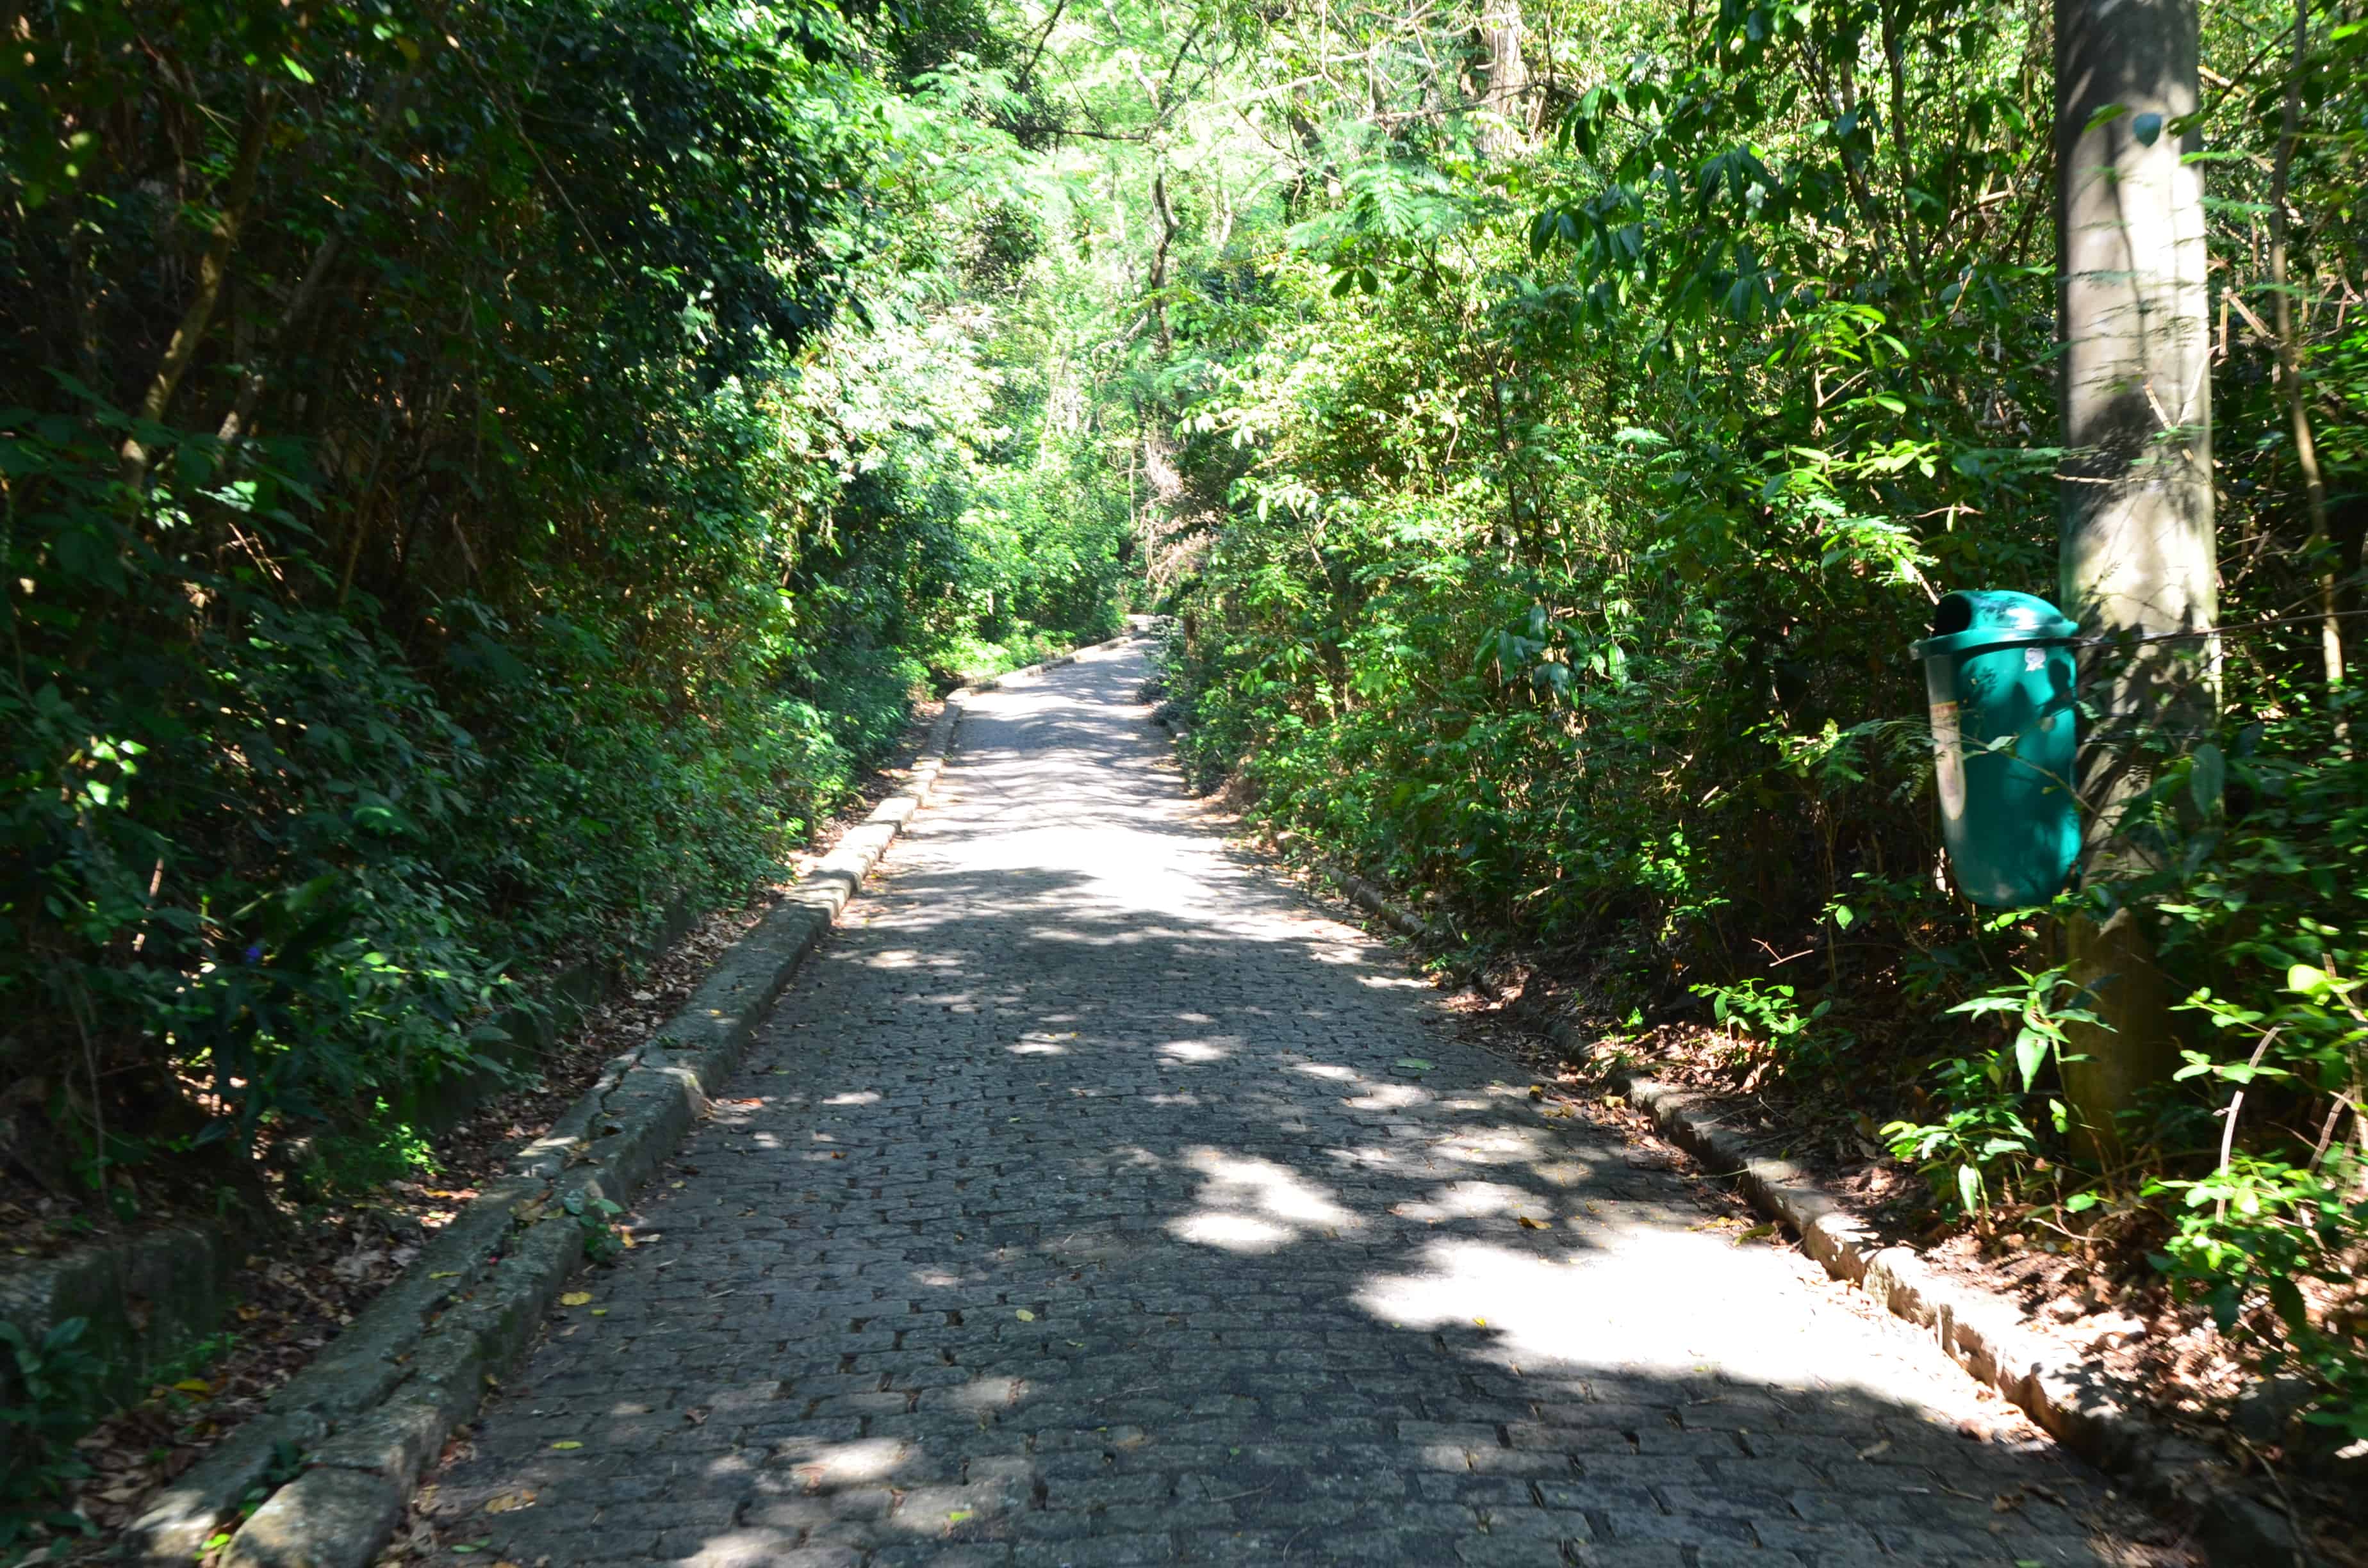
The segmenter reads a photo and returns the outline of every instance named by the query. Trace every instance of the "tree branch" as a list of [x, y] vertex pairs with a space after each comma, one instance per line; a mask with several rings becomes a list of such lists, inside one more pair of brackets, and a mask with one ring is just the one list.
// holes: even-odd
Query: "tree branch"
[[1013, 89], [1015, 94], [1025, 95], [1030, 81], [1046, 49], [1052, 33], [1065, 10], [1068, 0], [1057, 0], [1036, 40], [1028, 61], [1014, 79]]
[[[216, 308], [243, 221], [257, 182], [259, 168], [279, 103], [276, 88], [265, 86], [256, 91], [224, 198], [211, 223], [209, 242], [199, 262], [198, 290], [183, 315], [137, 409], [136, 417], [149, 424], [162, 423], [179, 383], [190, 367]], [[122, 480], [135, 494], [144, 482], [150, 456], [136, 433], [127, 437], [120, 450]]]

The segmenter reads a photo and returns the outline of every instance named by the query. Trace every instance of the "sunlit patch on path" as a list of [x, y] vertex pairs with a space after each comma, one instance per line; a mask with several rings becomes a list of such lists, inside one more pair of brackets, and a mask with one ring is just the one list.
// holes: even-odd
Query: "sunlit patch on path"
[[936, 807], [916, 821], [852, 925], [830, 937], [753, 1048], [748, 1067], [643, 1206], [653, 1240], [588, 1281], [593, 1305], [564, 1314], [435, 1494], [434, 1514], [457, 1562], [1051, 1568], [1133, 1563], [1617, 1564], [1623, 1568], [1856, 1568], [1862, 1564], [2146, 1562], [2095, 1480], [2040, 1443], [1983, 1441], [1998, 1408], [1907, 1331], [1866, 1320], [1789, 1252], [1714, 1233], [1681, 1181], [1593, 1130], [1546, 1118], [1497, 1061], [1458, 1042], [1388, 951], [1314, 914], [1201, 826], [1134, 700], [1143, 655], [1126, 648], [975, 702]]

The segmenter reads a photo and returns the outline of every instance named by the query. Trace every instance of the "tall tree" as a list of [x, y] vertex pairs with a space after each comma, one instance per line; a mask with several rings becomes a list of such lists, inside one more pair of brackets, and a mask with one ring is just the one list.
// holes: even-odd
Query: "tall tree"
[[[2212, 715], [2217, 580], [2214, 537], [2205, 222], [2197, 144], [2199, 13], [2196, 0], [2059, 0], [2055, 8], [2058, 308], [2063, 435], [2060, 572], [2063, 603], [2094, 638], [2083, 681], [2096, 714], [2078, 763], [2079, 795], [2092, 808], [2091, 857], [2123, 861], [2132, 850], [2116, 836], [2123, 806], [2142, 785], [2151, 757], [2189, 747]], [[2163, 987], [2133, 911], [2124, 907], [2102, 928], [2078, 919], [2069, 933], [2074, 976], [2096, 987], [2102, 1027], [2082, 1028], [2081, 1062], [2067, 1071], [2067, 1092], [2096, 1139], [2110, 1144], [2113, 1115], [2175, 1064]]]
[[1479, 37], [1486, 54], [1480, 106], [1492, 118], [1483, 133], [1484, 145], [1493, 155], [1512, 156], [1529, 149], [1537, 114], [1530, 99], [1531, 80], [1522, 51], [1524, 23], [1520, 0], [1487, 0], [1479, 23]]
[[2101, 718], [2082, 762], [2083, 791], [2110, 829], [2112, 801], [2126, 797], [2147, 735], [2176, 739], [2198, 727], [2210, 710], [2211, 642], [2218, 584], [2214, 543], [2205, 224], [2198, 151], [2198, 7], [2194, 0], [2061, 0], [2056, 8], [2057, 210], [2064, 463], [2061, 492], [2061, 587], [2066, 607], [2101, 643], [2089, 686]]

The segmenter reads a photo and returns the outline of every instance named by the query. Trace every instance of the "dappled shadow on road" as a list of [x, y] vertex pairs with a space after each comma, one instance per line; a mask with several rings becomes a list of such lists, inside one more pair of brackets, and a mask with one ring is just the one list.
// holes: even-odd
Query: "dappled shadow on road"
[[[2173, 1561], [2089, 1542], [2100, 1488], [2044, 1445], [1973, 1440], [1959, 1431], [1978, 1406], [1952, 1369], [1816, 1289], [1792, 1255], [1723, 1233], [1658, 1156], [1555, 1115], [1497, 1062], [1452, 1039], [1425, 988], [1382, 949], [1234, 859], [1153, 771], [1158, 746], [1131, 699], [1140, 665], [1110, 657], [980, 701], [942, 799], [800, 983], [645, 1215], [663, 1234], [599, 1282], [602, 1323], [565, 1322], [449, 1483], [441, 1506], [507, 1559], [968, 1564], [1616, 1562], [1633, 1568]], [[524, 1489], [533, 1507], [481, 1512]]]

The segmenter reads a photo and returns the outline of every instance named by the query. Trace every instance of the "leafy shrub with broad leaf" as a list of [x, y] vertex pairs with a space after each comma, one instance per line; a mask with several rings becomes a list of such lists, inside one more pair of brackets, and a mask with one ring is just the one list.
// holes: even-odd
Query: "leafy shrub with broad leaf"
[[92, 1473], [74, 1445], [103, 1405], [104, 1363], [82, 1344], [88, 1320], [74, 1318], [59, 1323], [37, 1338], [11, 1322], [0, 1321], [0, 1348], [6, 1352], [9, 1365], [0, 1369], [0, 1388], [7, 1391], [11, 1402], [0, 1408], [0, 1551], [12, 1551], [35, 1524], [61, 1530], [87, 1530], [87, 1522], [63, 1504], [67, 1485]]

